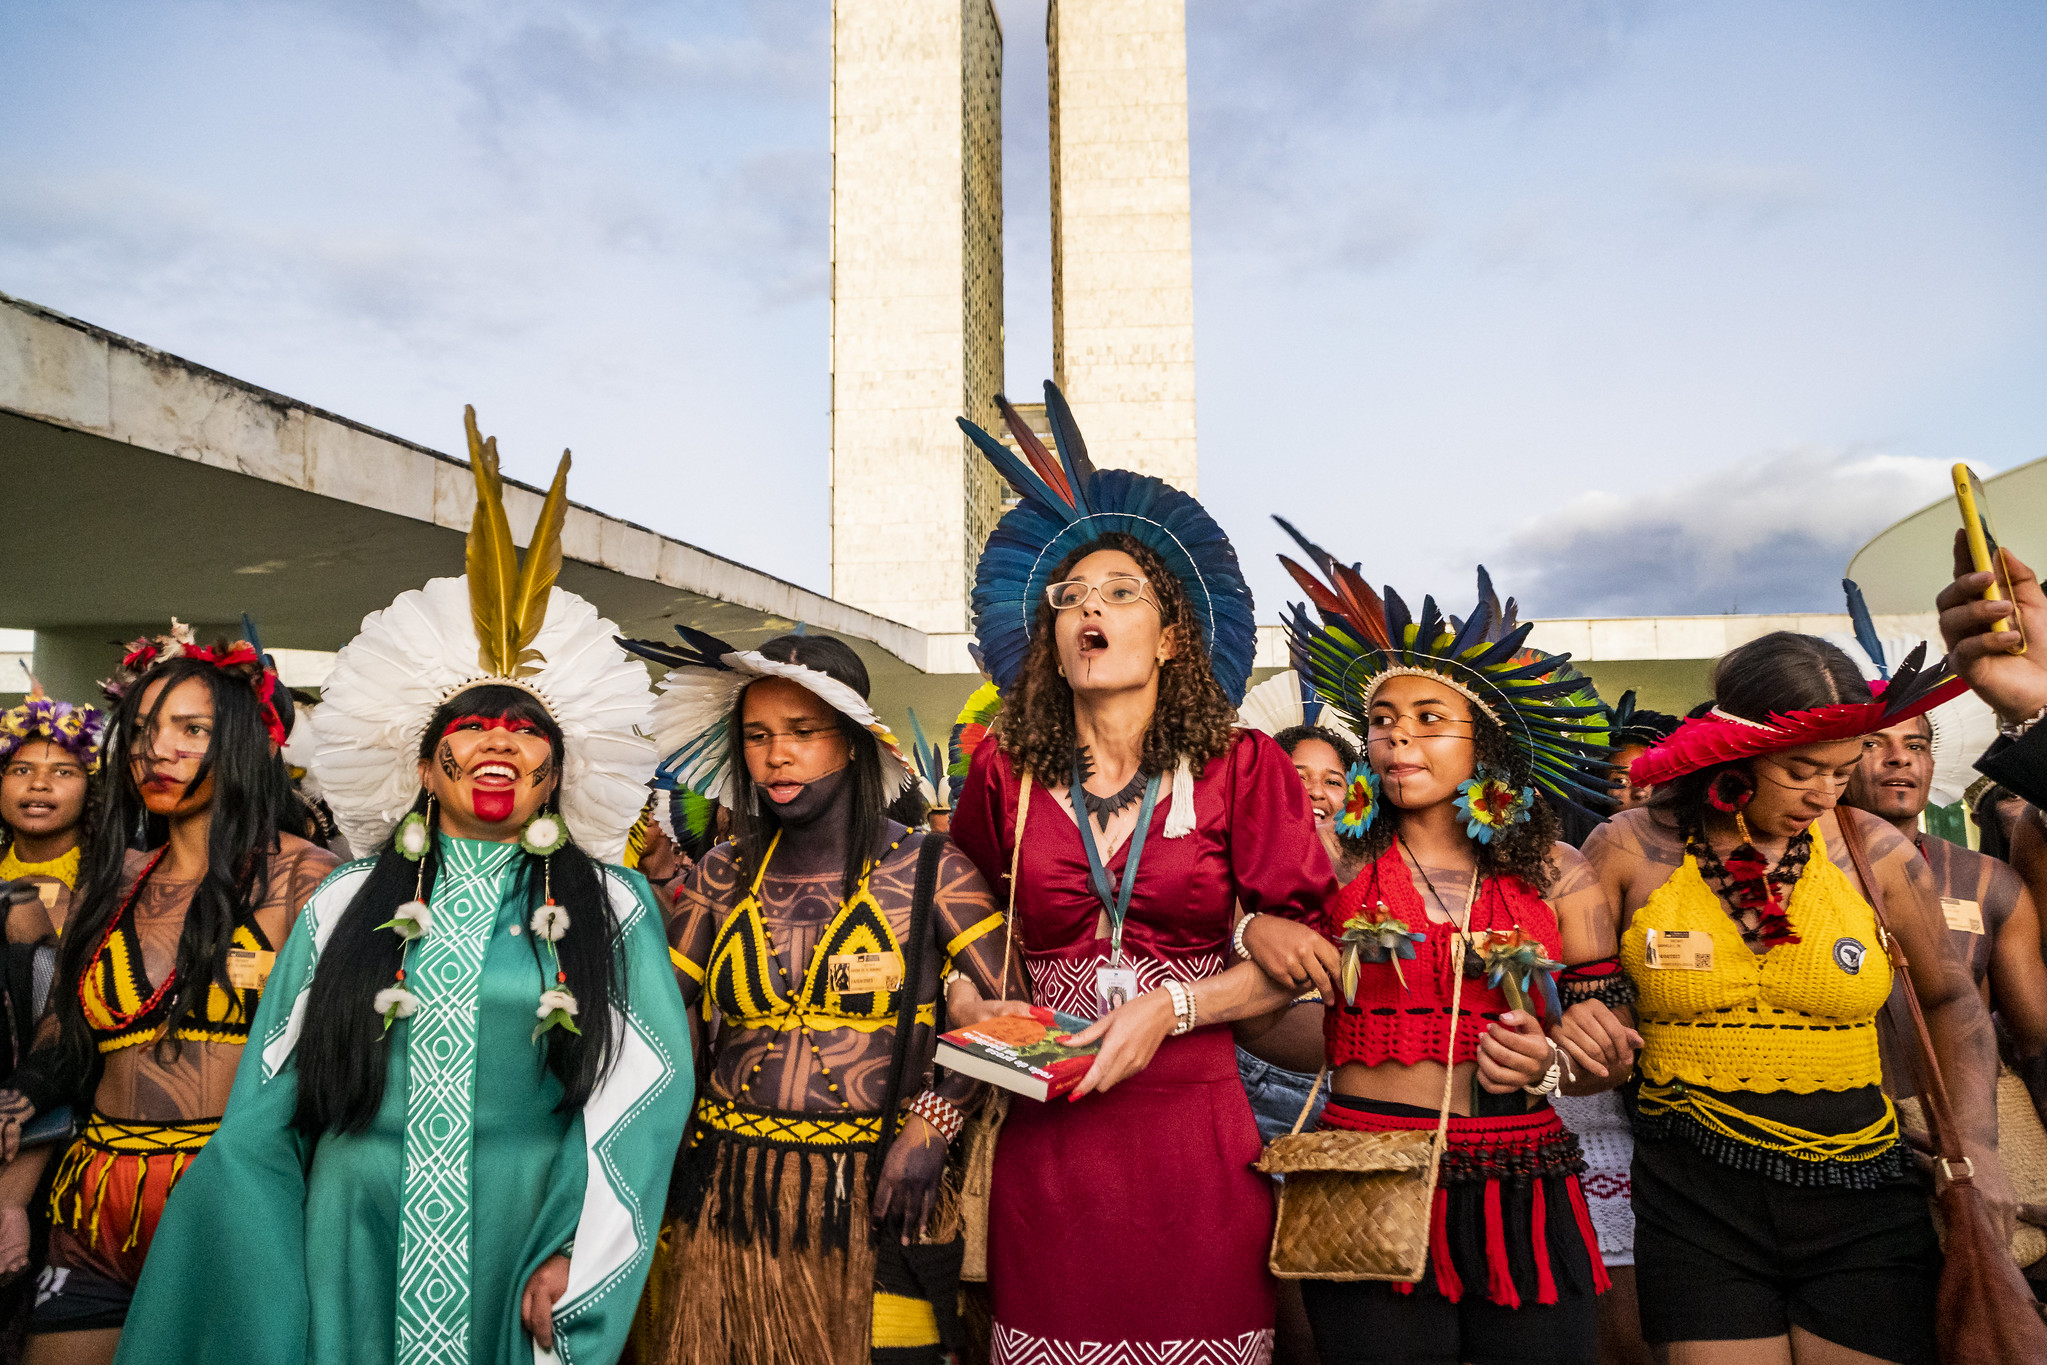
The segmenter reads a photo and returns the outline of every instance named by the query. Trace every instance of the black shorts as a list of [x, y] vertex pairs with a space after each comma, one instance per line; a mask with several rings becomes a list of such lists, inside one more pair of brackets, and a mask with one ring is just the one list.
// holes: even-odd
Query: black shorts
[[1583, 1365], [1597, 1356], [1597, 1297], [1568, 1295], [1552, 1306], [1527, 1303], [1517, 1308], [1495, 1304], [1479, 1293], [1468, 1293], [1456, 1304], [1434, 1293], [1400, 1293], [1388, 1282], [1300, 1281], [1319, 1359], [1326, 1365], [1558, 1365]]
[[1829, 1342], [1905, 1365], [1935, 1365], [1934, 1311], [1941, 1260], [1925, 1188], [1909, 1176], [1870, 1190], [1797, 1187], [1720, 1164], [1682, 1141], [1644, 1141], [1638, 1134], [1632, 1172], [1636, 1236], [1636, 1283], [1644, 1338], [1651, 1344], [1779, 1337], [1795, 1325]]
[[63, 1332], [123, 1328], [133, 1295], [133, 1287], [85, 1267], [45, 1266], [37, 1282], [34, 1305], [30, 1313], [28, 1330], [31, 1335]]

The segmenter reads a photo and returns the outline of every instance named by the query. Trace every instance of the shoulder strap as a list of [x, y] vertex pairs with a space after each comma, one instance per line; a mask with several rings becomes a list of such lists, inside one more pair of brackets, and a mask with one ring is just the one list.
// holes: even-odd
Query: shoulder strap
[[[939, 864], [948, 841], [944, 834], [927, 830], [921, 842], [906, 945], [904, 973], [890, 1067], [881, 1108], [881, 1126], [874, 1158], [869, 1167], [870, 1192], [880, 1176], [881, 1157], [893, 1139], [897, 1112], [900, 1105], [922, 987], [922, 977], [930, 936], [930, 911], [935, 892]], [[944, 988], [941, 981], [938, 992], [942, 998]]]
[[1033, 783], [1031, 771], [1027, 767], [1022, 777], [1016, 823], [1013, 831], [1005, 925], [1004, 957], [999, 985], [999, 999], [1006, 1000], [1012, 949], [1018, 937], [1018, 927], [1015, 912], [1022, 834], [1025, 828]]
[[1906, 1050], [1913, 1064], [1917, 1086], [1925, 1108], [1934, 1149], [1952, 1179], [1958, 1179], [1953, 1166], [1965, 1163], [1942, 1072], [1932, 1044], [1902, 944], [1889, 928], [1881, 890], [1872, 872], [1862, 837], [1849, 807], [1835, 807], [1843, 843], [1874, 912], [1880, 934], [1894, 967], [1902, 979], [1902, 991], [1913, 1025], [1912, 1043]]

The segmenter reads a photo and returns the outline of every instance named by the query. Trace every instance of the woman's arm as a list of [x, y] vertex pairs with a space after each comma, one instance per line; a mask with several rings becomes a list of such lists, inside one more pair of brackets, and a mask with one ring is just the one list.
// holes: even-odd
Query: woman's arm
[[[1137, 996], [1072, 1037], [1082, 1046], [1100, 1039], [1102, 1046], [1088, 1072], [1068, 1098], [1076, 1099], [1095, 1090], [1107, 1090], [1145, 1068], [1177, 1023], [1171, 994], [1163, 987]], [[1191, 983], [1197, 1027], [1268, 1013], [1291, 1002], [1295, 992], [1274, 983], [1255, 963], [1241, 962], [1220, 973]]]
[[[1553, 1021], [1548, 1035], [1564, 1050], [1570, 1063], [1564, 1085], [1565, 1092], [1576, 1096], [1610, 1090], [1628, 1080], [1643, 1040], [1635, 1030], [1633, 1010], [1624, 1004], [1617, 1009], [1591, 998], [1568, 1006], [1560, 1020]], [[1552, 850], [1558, 873], [1547, 895], [1557, 915], [1561, 938], [1561, 959], [1569, 967], [1617, 959], [1618, 945], [1616, 903], [1586, 856], [1560, 842]]]

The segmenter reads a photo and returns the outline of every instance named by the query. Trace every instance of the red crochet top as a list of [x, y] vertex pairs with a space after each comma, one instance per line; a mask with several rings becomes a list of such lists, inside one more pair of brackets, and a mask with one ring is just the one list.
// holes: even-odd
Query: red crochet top
[[[1451, 996], [1451, 924], [1431, 922], [1396, 844], [1327, 903], [1321, 929], [1340, 948], [1344, 922], [1355, 916], [1398, 919], [1428, 939], [1415, 945], [1415, 960], [1400, 959], [1398, 977], [1391, 962], [1362, 962], [1355, 1006], [1336, 1005], [1325, 1013], [1326, 1056], [1331, 1069], [1353, 1061], [1372, 1066], [1389, 1061], [1407, 1065], [1443, 1059], [1448, 1049], [1444, 1029]], [[1483, 931], [1519, 928], [1539, 938], [1551, 960], [1560, 960], [1560, 935], [1554, 910], [1530, 885], [1514, 876], [1486, 880], [1472, 907], [1469, 928], [1475, 940]], [[1503, 988], [1488, 987], [1483, 976], [1465, 978], [1460, 1001], [1455, 1058], [1459, 1062], [1475, 1060], [1478, 1042], [1494, 1019], [1510, 1007]]]

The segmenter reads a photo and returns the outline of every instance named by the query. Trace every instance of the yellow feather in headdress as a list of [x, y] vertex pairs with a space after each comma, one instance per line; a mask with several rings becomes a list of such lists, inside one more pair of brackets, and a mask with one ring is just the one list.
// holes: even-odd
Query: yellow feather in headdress
[[543, 505], [522, 566], [518, 560], [503, 502], [503, 487], [495, 438], [481, 437], [472, 406], [466, 406], [465, 424], [478, 497], [467, 541], [466, 565], [473, 616], [479, 642], [479, 665], [495, 676], [520, 677], [535, 673], [543, 659], [531, 646], [544, 622], [548, 599], [562, 564], [561, 537], [567, 509], [566, 480], [572, 459], [566, 449]]

